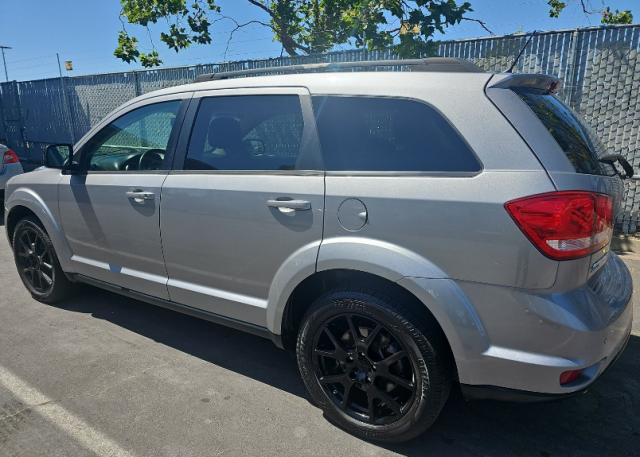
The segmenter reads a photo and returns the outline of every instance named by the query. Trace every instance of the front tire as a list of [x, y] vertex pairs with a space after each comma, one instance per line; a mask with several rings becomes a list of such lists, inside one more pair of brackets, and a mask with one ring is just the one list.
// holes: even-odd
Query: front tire
[[37, 219], [30, 217], [26, 217], [18, 222], [15, 228], [13, 236], [13, 246], [14, 258], [19, 275], [24, 285], [35, 299], [44, 303], [55, 303], [71, 296], [75, 288], [74, 284], [70, 282], [62, 270], [50, 238]]
[[403, 298], [389, 299], [379, 293], [344, 291], [332, 291], [319, 298], [306, 313], [297, 340], [297, 359], [302, 378], [314, 402], [322, 409], [329, 420], [349, 432], [364, 439], [383, 442], [400, 442], [409, 440], [421, 434], [435, 422], [448, 397], [452, 383], [451, 362], [444, 338], [433, 318], [416, 316], [401, 304]]

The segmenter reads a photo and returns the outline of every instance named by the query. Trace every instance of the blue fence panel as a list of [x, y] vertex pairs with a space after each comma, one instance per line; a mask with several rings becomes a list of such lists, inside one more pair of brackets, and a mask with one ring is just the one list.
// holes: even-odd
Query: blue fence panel
[[[437, 55], [471, 60], [488, 71], [499, 72], [507, 70], [530, 38], [529, 44], [514, 68], [518, 72], [553, 74], [564, 82], [560, 95], [592, 125], [610, 150], [624, 154], [637, 170], [640, 166], [640, 34], [640, 26], [630, 26], [607, 26], [582, 29], [515, 35], [446, 42], [439, 43]], [[111, 111], [133, 97], [159, 89], [192, 82], [199, 75], [206, 73], [286, 66], [294, 64], [392, 59], [398, 58], [392, 49], [378, 51], [352, 50], [316, 55], [242, 61], [62, 78], [0, 84], [0, 139], [16, 150], [30, 169], [39, 161], [44, 145], [57, 142], [74, 143]], [[624, 214], [618, 219], [618, 229], [628, 233], [636, 232], [640, 223], [640, 180], [627, 180]]]

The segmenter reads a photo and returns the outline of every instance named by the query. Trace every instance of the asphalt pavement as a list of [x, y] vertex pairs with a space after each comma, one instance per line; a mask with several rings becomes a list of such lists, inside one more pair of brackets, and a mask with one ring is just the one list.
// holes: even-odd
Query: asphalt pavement
[[[327, 422], [318, 409], [309, 403], [292, 355], [275, 348], [270, 341], [86, 286], [78, 297], [53, 307], [32, 300], [18, 278], [4, 233], [0, 237], [0, 456], [369, 456], [403, 455], [410, 456], [473, 456], [640, 455], [640, 323], [636, 319], [630, 343], [621, 358], [586, 394], [559, 402], [539, 404], [514, 404], [491, 402], [466, 403], [455, 392], [434, 427], [419, 439], [403, 445], [383, 447], [354, 438]], [[631, 251], [622, 257], [632, 270], [636, 284], [640, 284], [640, 255]], [[640, 316], [640, 300], [634, 295], [635, 316]]]

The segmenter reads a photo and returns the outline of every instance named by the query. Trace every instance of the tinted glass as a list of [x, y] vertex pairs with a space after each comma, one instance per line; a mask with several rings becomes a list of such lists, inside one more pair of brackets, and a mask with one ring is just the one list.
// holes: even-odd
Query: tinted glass
[[108, 125], [95, 135], [82, 149], [83, 160], [87, 165], [89, 171], [130, 171], [163, 169], [163, 161], [181, 101], [177, 100], [149, 105], [136, 109], [122, 116]]
[[529, 91], [517, 91], [518, 94], [537, 116], [557, 142], [578, 173], [591, 174], [612, 174], [613, 171], [609, 165], [605, 165], [598, 161], [598, 157], [604, 154], [604, 148], [592, 131], [582, 123], [578, 115], [574, 112], [561, 101], [554, 96], [543, 92], [527, 90]]
[[265, 95], [263, 96], [234, 96], [205, 98], [201, 102], [192, 133], [184, 168], [188, 170], [294, 170], [299, 155], [303, 128], [303, 118], [298, 95]]
[[423, 172], [474, 172], [482, 169], [474, 155], [455, 129], [433, 108], [423, 103], [404, 99], [327, 96], [329, 97], [314, 97], [313, 101], [326, 170], [335, 171], [400, 171]]

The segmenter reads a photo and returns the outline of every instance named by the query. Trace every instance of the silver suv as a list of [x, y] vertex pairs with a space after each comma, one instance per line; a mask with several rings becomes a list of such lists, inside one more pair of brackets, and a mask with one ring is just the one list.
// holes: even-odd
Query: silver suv
[[51, 304], [66, 297], [80, 281], [272, 339], [279, 346], [296, 351], [300, 373], [312, 399], [332, 422], [365, 439], [399, 442], [417, 436], [435, 422], [453, 386], [460, 386], [466, 398], [545, 399], [577, 393], [592, 384], [622, 351], [630, 333], [632, 280], [626, 267], [610, 249], [614, 216], [620, 206], [624, 179], [633, 172], [623, 158], [606, 152], [579, 118], [553, 94], [561, 87], [557, 78], [535, 75], [485, 73], [462, 61], [430, 60], [404, 63], [411, 72], [348, 71], [304, 73], [305, 68], [279, 69], [282, 75], [216, 74], [189, 85], [165, 89], [131, 100], [111, 114], [73, 146], [50, 146], [41, 169], [13, 178], [7, 186], [6, 228], [21, 279], [35, 299]]

